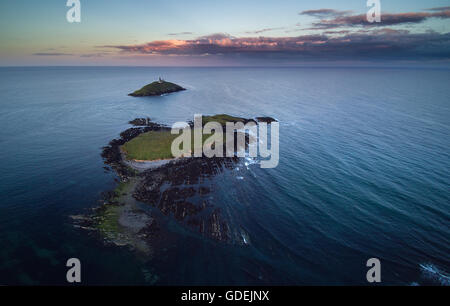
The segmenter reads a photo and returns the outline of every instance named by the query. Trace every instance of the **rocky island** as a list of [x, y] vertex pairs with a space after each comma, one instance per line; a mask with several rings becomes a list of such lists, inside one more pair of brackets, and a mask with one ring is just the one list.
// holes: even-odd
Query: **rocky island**
[[181, 91], [186, 90], [186, 89], [176, 84], [169, 82], [166, 81], [160, 78], [159, 80], [151, 83], [134, 92], [129, 94], [129, 96], [137, 97], [152, 96], [162, 96], [160, 95]]
[[[165, 242], [165, 229], [160, 226], [158, 215], [163, 215], [175, 220], [184, 227], [218, 241], [243, 245], [251, 243], [248, 235], [240, 226], [229, 222], [222, 212], [222, 208], [210, 194], [214, 187], [213, 177], [225, 171], [232, 171], [240, 160], [237, 156], [231, 157], [196, 158], [186, 157], [174, 159], [169, 155], [172, 136], [169, 127], [153, 122], [148, 118], [138, 118], [129, 122], [134, 126], [121, 133], [119, 139], [114, 139], [103, 149], [102, 156], [108, 169], [113, 169], [119, 177], [117, 189], [104, 193], [103, 204], [86, 215], [71, 216], [76, 226], [100, 236], [103, 241], [116, 245], [129, 247], [150, 256], [155, 245]], [[203, 116], [204, 123], [214, 120], [221, 123], [226, 121], [239, 122], [247, 122], [256, 120], [223, 115]], [[152, 166], [139, 166], [143, 163], [147, 163]], [[151, 209], [142, 209], [141, 204]]]

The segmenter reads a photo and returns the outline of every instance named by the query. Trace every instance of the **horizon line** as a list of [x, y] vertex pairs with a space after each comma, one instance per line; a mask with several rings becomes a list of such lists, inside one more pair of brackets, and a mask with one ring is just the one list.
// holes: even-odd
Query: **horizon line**
[[450, 69], [450, 65], [442, 65], [435, 64], [423, 65], [423, 64], [415, 66], [416, 65], [369, 65], [364, 65], [293, 65], [289, 66], [285, 65], [276, 66], [278, 65], [249, 65], [213, 66], [187, 66], [183, 65], [179, 66], [147, 66], [125, 65], [22, 65], [16, 65], [4, 66], [0, 65], [0, 69], [9, 68], [322, 68], [360, 68], [383, 69], [436, 69], [445, 70]]

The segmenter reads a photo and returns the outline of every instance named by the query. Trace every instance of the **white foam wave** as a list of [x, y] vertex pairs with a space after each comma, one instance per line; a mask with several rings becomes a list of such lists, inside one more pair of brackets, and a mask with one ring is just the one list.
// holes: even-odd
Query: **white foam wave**
[[424, 276], [434, 281], [436, 281], [441, 285], [446, 286], [450, 286], [450, 276], [447, 275], [437, 267], [432, 264], [428, 263], [426, 264], [420, 264], [420, 267]]

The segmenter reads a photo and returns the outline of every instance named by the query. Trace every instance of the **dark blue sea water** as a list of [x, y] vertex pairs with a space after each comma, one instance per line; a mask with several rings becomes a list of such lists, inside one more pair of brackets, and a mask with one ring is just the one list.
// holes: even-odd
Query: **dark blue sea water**
[[[373, 257], [380, 258], [382, 266], [382, 285], [449, 285], [450, 261], [450, 71], [437, 69], [295, 68], [74, 68], [0, 68], [0, 284], [66, 284], [66, 259], [77, 256], [82, 262], [82, 280], [84, 284], [130, 284], [241, 285], [245, 284], [352, 285], [366, 284], [366, 261]], [[101, 192], [115, 188], [114, 174], [105, 172], [100, 154], [103, 146], [129, 126], [126, 122], [137, 117], [149, 116], [156, 122], [170, 123], [193, 119], [193, 113], [211, 114], [224, 113], [247, 117], [263, 115], [272, 116], [280, 120], [280, 165], [273, 169], [261, 169], [257, 164], [241, 165], [238, 170], [214, 178], [219, 182], [212, 195], [233, 221], [249, 234], [247, 246], [219, 243], [182, 228], [169, 218], [163, 225], [169, 234], [165, 246], [155, 247], [154, 257], [145, 258], [128, 249], [108, 246], [83, 231], [73, 228], [69, 216], [84, 212], [98, 205]], [[128, 93], [154, 80], [159, 76], [186, 87], [187, 91], [156, 98], [132, 98]]]

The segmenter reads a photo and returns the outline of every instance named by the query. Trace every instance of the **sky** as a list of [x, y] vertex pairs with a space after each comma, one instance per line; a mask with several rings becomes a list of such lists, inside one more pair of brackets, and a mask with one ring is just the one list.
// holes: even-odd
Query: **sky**
[[287, 66], [318, 65], [374, 65], [385, 64], [408, 65], [450, 65], [450, 0], [381, 0], [381, 23], [367, 23], [366, 13], [369, 9], [365, 0], [342, 0], [338, 1], [320, 0], [308, 1], [294, 0], [229, 0], [225, 1], [211, 0], [160, 0], [81, 0], [81, 23], [69, 23], [66, 18], [67, 11], [66, 0], [1, 0], [0, 5], [0, 66], [73, 65], [176, 66], [264, 66], [268, 65]]

